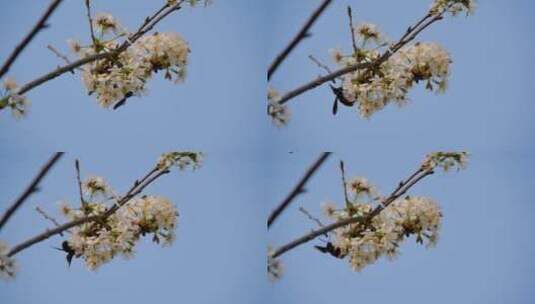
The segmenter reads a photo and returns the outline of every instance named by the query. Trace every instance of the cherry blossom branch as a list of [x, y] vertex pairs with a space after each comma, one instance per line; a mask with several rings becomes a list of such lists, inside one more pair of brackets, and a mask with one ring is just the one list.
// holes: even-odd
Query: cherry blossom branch
[[112, 59], [128, 49], [129, 46], [131, 45], [145, 34], [154, 28], [157, 24], [171, 13], [180, 9], [184, 1], [182, 0], [173, 5], [166, 4], [150, 17], [147, 17], [137, 31], [129, 37], [117, 48], [111, 51], [96, 54], [88, 56], [66, 65], [58, 68], [27, 83], [21, 86], [17, 94], [23, 94], [43, 84], [68, 72], [72, 72], [77, 68], [86, 64], [102, 59]]
[[48, 26], [46, 23], [49, 18], [52, 14], [57, 8], [62, 1], [63, 0], [53, 0], [45, 11], [44, 13], [32, 29], [15, 48], [6, 60], [0, 69], [0, 78], [4, 76], [9, 70], [11, 66], [17, 58], [27, 45], [31, 42], [38, 32], [44, 29]]
[[316, 10], [312, 14], [307, 20], [303, 26], [297, 34], [280, 54], [278, 54], [274, 60], [270, 65], [268, 69], [267, 77], [268, 81], [277, 69], [280, 65], [297, 45], [305, 38], [310, 36], [309, 30], [318, 18], [332, 1], [333, 0], [324, 0]]
[[38, 186], [41, 181], [60, 158], [65, 152], [56, 152], [43, 166], [38, 173], [30, 183], [25, 190], [9, 208], [5, 212], [0, 218], [0, 231], [10, 218], [16, 211], [26, 200], [28, 197], [39, 190]]
[[323, 152], [320, 156], [307, 170], [304, 175], [294, 187], [292, 191], [288, 195], [272, 212], [268, 218], [267, 225], [268, 229], [278, 217], [299, 194], [305, 192], [304, 186], [308, 181], [315, 173], [324, 162], [332, 153], [330, 152]]
[[100, 215], [82, 217], [82, 218], [71, 221], [56, 227], [52, 229], [48, 229], [41, 233], [15, 246], [8, 252], [8, 256], [11, 257], [15, 255], [21, 251], [26, 249], [55, 235], [60, 234], [65, 231], [76, 226], [91, 222], [97, 223], [103, 221], [117, 211], [121, 207], [128, 203], [132, 199], [143, 191], [148, 186], [165, 174], [169, 173], [168, 169], [161, 170], [157, 167], [153, 167], [144, 177], [135, 181], [131, 187], [122, 198], [120, 198], [116, 204], [111, 207], [104, 213]]
[[361, 223], [364, 227], [370, 223], [372, 219], [378, 215], [393, 202], [403, 195], [418, 182], [424, 178], [434, 173], [432, 169], [425, 170], [420, 168], [406, 179], [400, 182], [395, 190], [366, 216], [362, 217], [353, 217], [342, 220], [312, 231], [280, 247], [273, 251], [272, 258], [276, 258], [289, 251], [305, 243], [314, 239], [319, 236], [323, 235], [344, 226], [357, 223]]
[[75, 165], [77, 181], [80, 199], [82, 206], [86, 206], [86, 202], [83, 196], [82, 183], [81, 179], [80, 170], [79, 160], [77, 158], [75, 161]]
[[434, 14], [428, 13], [414, 25], [409, 27], [403, 36], [384, 53], [379, 58], [372, 62], [361, 63], [348, 66], [335, 71], [327, 75], [319, 77], [288, 92], [280, 98], [279, 103], [283, 104], [296, 97], [325, 83], [344, 75], [360, 69], [373, 69], [379, 66], [387, 60], [400, 49], [408, 43], [416, 38], [417, 35], [432, 24], [443, 19], [443, 15], [446, 10], [445, 8], [440, 14]]
[[91, 14], [91, 5], [90, 0], [85, 0], [85, 3], [87, 15], [90, 31], [91, 38], [94, 46], [97, 42], [94, 31], [93, 22]]

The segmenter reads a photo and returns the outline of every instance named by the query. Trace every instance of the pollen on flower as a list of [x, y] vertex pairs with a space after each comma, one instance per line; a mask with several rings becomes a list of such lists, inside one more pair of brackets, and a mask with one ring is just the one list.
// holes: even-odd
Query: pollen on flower
[[83, 183], [82, 186], [85, 192], [91, 197], [98, 195], [106, 196], [110, 191], [110, 189], [104, 178], [103, 178], [99, 176], [88, 177]]
[[378, 193], [375, 187], [369, 183], [369, 182], [366, 178], [362, 177], [355, 177], [348, 182], [347, 183], [347, 190], [348, 188], [350, 194], [353, 195], [355, 200], [361, 196], [366, 196], [369, 198], [373, 199], [377, 197]]
[[100, 12], [101, 13], [97, 13], [93, 21], [93, 25], [99, 32], [100, 30], [101, 35], [104, 35], [110, 32], [117, 34], [121, 31], [120, 30], [121, 26], [120, 25], [112, 15], [108, 13]]
[[7, 244], [1, 240], [0, 241], [0, 277], [4, 279], [11, 279], [15, 277], [17, 269], [17, 266], [14, 259], [8, 256], [9, 248]]
[[383, 35], [378, 29], [377, 25], [369, 23], [362, 23], [357, 26], [355, 30], [355, 34], [357, 39], [361, 39], [362, 45], [363, 46], [364, 46], [370, 41], [374, 41], [375, 45], [379, 45], [384, 42], [385, 42], [385, 39]]

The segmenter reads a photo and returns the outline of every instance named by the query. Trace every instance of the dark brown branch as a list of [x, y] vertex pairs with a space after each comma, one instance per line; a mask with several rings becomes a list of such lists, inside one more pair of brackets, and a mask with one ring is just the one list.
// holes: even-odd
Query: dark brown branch
[[303, 26], [297, 34], [280, 54], [278, 54], [274, 60], [268, 68], [267, 78], [269, 81], [271, 77], [280, 65], [290, 53], [302, 40], [310, 35], [309, 30], [318, 18], [332, 1], [333, 0], [324, 0], [316, 10], [312, 14], [307, 20]]
[[19, 197], [5, 212], [0, 219], [0, 231], [9, 219], [15, 212], [26, 200], [30, 195], [38, 191], [38, 186], [41, 181], [46, 175], [53, 166], [60, 158], [65, 152], [56, 152], [43, 166], [38, 173], [30, 183], [25, 190]]
[[32, 29], [22, 41], [17, 45], [13, 51], [6, 60], [0, 69], [0, 78], [4, 76], [9, 70], [11, 66], [17, 58], [27, 45], [31, 42], [38, 32], [47, 27], [46, 23], [49, 18], [53, 12], [57, 9], [62, 0], [53, 0], [44, 13]]
[[273, 223], [295, 198], [298, 195], [305, 191], [304, 186], [329, 156], [330, 156], [331, 152], [323, 152], [320, 156], [309, 168], [304, 175], [299, 181], [288, 195], [272, 212], [268, 218], [267, 224], [268, 230]]
[[87, 16], [89, 24], [91, 38], [94, 46], [96, 47], [97, 41], [94, 31], [93, 22], [91, 12], [91, 7], [90, 0], [85, 0], [85, 4], [86, 8]]
[[75, 161], [75, 166], [77, 181], [79, 191], [80, 201], [82, 205], [83, 206], [85, 207], [86, 206], [86, 202], [84, 198], [82, 187], [82, 183], [81, 178], [79, 161], [77, 158]]
[[424, 178], [434, 173], [432, 170], [423, 171], [422, 169], [419, 169], [405, 180], [401, 182], [393, 192], [365, 217], [353, 217], [338, 221], [306, 234], [278, 248], [273, 252], [272, 257], [275, 258], [299, 246], [320, 236], [330, 232], [338, 228], [351, 224], [360, 223], [365, 226], [376, 216], [393, 202], [403, 195], [418, 182]]
[[432, 24], [442, 19], [443, 19], [443, 13], [435, 15], [427, 14], [413, 26], [409, 27], [406, 33], [402, 36], [398, 42], [393, 45], [387, 50], [376, 60], [372, 62], [362, 63], [351, 65], [340, 69], [302, 85], [293, 90], [289, 91], [280, 98], [279, 103], [283, 104], [296, 97], [327, 82], [331, 81], [339, 77], [360, 69], [373, 69], [379, 66], [387, 60], [410, 41], [414, 40], [419, 33]]
[[342, 184], [343, 188], [345, 203], [346, 206], [349, 206], [350, 202], [349, 201], [347, 189], [347, 184], [345, 174], [345, 170], [344, 163], [341, 159], [340, 162], [340, 167]]
[[349, 20], [349, 24], [351, 36], [353, 51], [355, 53], [357, 53], [358, 49], [356, 43], [356, 39], [354, 30], [353, 19], [352, 9], [351, 6], [348, 5], [347, 10], [347, 12]]
[[101, 222], [113, 214], [121, 207], [128, 203], [133, 198], [142, 192], [149, 185], [163, 175], [170, 172], [167, 170], [159, 170], [158, 168], [154, 168], [140, 180], [136, 180], [132, 186], [122, 198], [113, 206], [101, 215], [91, 216], [87, 216], [61, 225], [53, 229], [49, 229], [15, 246], [9, 251], [8, 256], [13, 256], [21, 251], [30, 247], [53, 236], [61, 233], [76, 226], [91, 222]]
[[[23, 94], [65, 73], [74, 71], [74, 69], [89, 63], [102, 59], [110, 59], [117, 56], [128, 49], [127, 48], [143, 35], [149, 31], [166, 16], [175, 11], [180, 9], [183, 1], [179, 1], [178, 3], [170, 7], [167, 3], [161, 8], [153, 16], [146, 18], [142, 25], [133, 35], [127, 38], [125, 42], [120, 45], [117, 49], [107, 52], [100, 53], [88, 56], [78, 60], [70, 64], [60, 67], [55, 70], [44, 75], [20, 87], [19, 94]], [[168, 8], [167, 12], [164, 10]]]

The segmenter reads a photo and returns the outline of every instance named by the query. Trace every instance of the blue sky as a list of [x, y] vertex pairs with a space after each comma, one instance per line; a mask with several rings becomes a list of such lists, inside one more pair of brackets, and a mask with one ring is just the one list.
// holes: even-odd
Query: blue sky
[[[454, 61], [449, 91], [439, 96], [417, 89], [410, 93], [411, 103], [403, 108], [389, 107], [368, 120], [360, 118], [352, 109], [344, 108], [334, 118], [330, 111], [332, 97], [328, 88], [319, 88], [289, 102], [294, 117], [287, 128], [272, 127], [265, 115], [266, 66], [321, 1], [283, 1], [217, 1], [209, 8], [184, 9], [160, 24], [158, 31], [178, 31], [192, 46], [188, 79], [179, 87], [161, 79], [151, 80], [148, 96], [134, 99], [118, 111], [101, 110], [92, 96], [87, 96], [78, 78], [67, 74], [27, 94], [32, 101], [31, 114], [20, 122], [0, 113], [0, 161], [1, 207], [12, 201], [53, 151], [63, 150], [68, 152], [45, 180], [41, 192], [32, 197], [0, 234], [0, 238], [13, 244], [43, 230], [48, 224], [34, 212], [35, 205], [54, 212], [57, 200], [76, 200], [74, 158], [81, 159], [83, 172], [104, 176], [120, 192], [148, 169], [163, 151], [192, 148], [206, 152], [205, 166], [197, 172], [173, 173], [147, 189], [147, 193], [165, 195], [176, 203], [181, 213], [175, 245], [163, 249], [144, 242], [132, 261], [116, 260], [92, 274], [77, 260], [67, 269], [63, 256], [51, 248], [62, 241], [56, 237], [18, 255], [20, 272], [16, 281], [0, 283], [0, 303], [88, 303], [117, 301], [135, 303], [169, 301], [196, 303], [303, 303], [349, 302], [531, 303], [535, 297], [531, 284], [535, 270], [531, 232], [535, 229], [532, 190], [535, 185], [532, 113], [535, 109], [531, 89], [535, 45], [532, 1], [481, 1], [474, 17], [448, 18], [424, 32], [420, 40], [439, 42], [448, 49]], [[356, 274], [345, 263], [314, 251], [311, 242], [282, 257], [286, 272], [280, 283], [268, 284], [265, 275], [265, 244], [281, 245], [314, 227], [297, 209], [300, 205], [319, 216], [319, 204], [326, 200], [342, 201], [337, 161], [345, 160], [348, 175], [365, 175], [385, 193], [416, 167], [427, 152], [439, 150], [467, 150], [473, 155], [466, 171], [435, 175], [415, 187], [411, 194], [432, 197], [440, 203], [444, 214], [442, 238], [437, 247], [428, 251], [408, 241], [396, 262], [381, 261]], [[377, 23], [393, 39], [426, 12], [428, 1], [335, 1], [312, 28], [313, 36], [299, 45], [273, 77], [272, 85], [284, 92], [322, 73], [307, 57], [310, 53], [329, 63], [327, 50], [332, 47], [350, 48], [345, 7], [352, 3], [356, 20]], [[60, 63], [46, 48], [47, 43], [66, 51], [66, 38], [89, 39], [82, 1], [65, 1], [51, 19], [51, 28], [39, 34], [9, 72], [20, 84], [48, 71]], [[45, 8], [29, 0], [0, 4], [4, 23], [0, 56], [4, 59]], [[308, 192], [297, 200], [266, 236], [265, 223], [268, 212], [281, 200], [321, 150], [336, 152], [309, 183]], [[95, 11], [110, 11], [129, 28], [135, 28], [139, 21], [159, 6], [155, 1], [95, 1]]]

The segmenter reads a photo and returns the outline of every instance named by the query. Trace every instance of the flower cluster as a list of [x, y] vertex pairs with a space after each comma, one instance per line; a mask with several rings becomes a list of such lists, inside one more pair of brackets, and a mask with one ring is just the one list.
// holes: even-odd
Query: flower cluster
[[434, 15], [438, 14], [442, 14], [444, 12], [448, 12], [454, 16], [462, 12], [466, 12], [467, 15], [472, 14], [476, 8], [476, 4], [474, 0], [435, 0], [430, 9], [430, 13]]
[[339, 256], [347, 259], [355, 271], [360, 271], [366, 266], [374, 263], [381, 257], [385, 256], [391, 259], [398, 255], [401, 242], [412, 235], [416, 235], [416, 241], [422, 245], [425, 241], [428, 247], [435, 245], [438, 240], [441, 216], [440, 209], [436, 203], [429, 198], [419, 197], [407, 197], [395, 201], [367, 223], [365, 222], [374, 208], [374, 203], [348, 202], [344, 209], [338, 209], [332, 204], [324, 204], [324, 211], [329, 218], [338, 221], [355, 217], [362, 218], [362, 221], [339, 228], [334, 231], [334, 238], [333, 245], [339, 252]]
[[199, 168], [202, 164], [203, 160], [203, 153], [197, 152], [169, 152], [161, 155], [157, 163], [157, 168], [160, 170], [166, 170], [173, 166], [175, 166], [182, 170], [189, 168], [194, 170]]
[[109, 193], [110, 193], [111, 190], [103, 178], [99, 176], [93, 176], [95, 177], [90, 177], [86, 179], [82, 185], [83, 188], [86, 194], [90, 196], [92, 198], [97, 195], [102, 194], [100, 195], [104, 196]]
[[0, 98], [0, 110], [8, 106], [11, 110], [12, 115], [16, 118], [21, 118], [27, 114], [29, 105], [29, 100], [24, 95], [20, 95], [19, 92], [20, 88], [14, 80], [10, 78], [5, 78], [3, 84], [3, 91], [1, 94], [2, 98]]
[[177, 223], [178, 211], [171, 201], [161, 196], [151, 196], [133, 197], [143, 189], [149, 179], [175, 166], [182, 170], [188, 168], [195, 169], [201, 167], [202, 154], [197, 152], [170, 152], [162, 155], [159, 159], [154, 169], [141, 181], [137, 181], [129, 192], [123, 197], [117, 196], [102, 177], [94, 176], [88, 178], [82, 183], [81, 206], [77, 208], [72, 207], [66, 202], [61, 203], [60, 208], [62, 214], [71, 221], [81, 220], [82, 224], [70, 229], [70, 237], [63, 247], [65, 251], [72, 252], [67, 258], [69, 262], [72, 257], [83, 258], [88, 268], [94, 270], [119, 255], [129, 257], [133, 255], [136, 243], [144, 236], [150, 235], [155, 243], [166, 245], [171, 244], [175, 238], [175, 228]]
[[15, 262], [12, 258], [8, 256], [9, 248], [7, 244], [0, 240], [0, 277], [7, 279], [12, 278], [15, 276], [17, 267]]
[[[145, 90], [145, 84], [156, 72], [165, 71], [165, 78], [170, 80], [174, 79], [177, 84], [185, 79], [189, 48], [186, 42], [177, 33], [156, 33], [149, 36], [144, 36], [140, 38], [123, 52], [111, 58], [106, 58], [89, 63], [83, 66], [82, 79], [84, 85], [90, 94], [96, 94], [99, 104], [104, 107], [110, 107], [132, 96], [142, 94]], [[82, 58], [105, 52], [115, 52], [122, 44], [115, 38], [106, 41], [101, 37], [105, 37], [112, 32], [121, 36], [126, 34], [120, 25], [111, 16], [102, 15], [99, 19], [95, 19], [95, 27], [101, 35], [92, 45], [85, 47], [74, 41], [70, 41], [72, 51]]]
[[[451, 60], [449, 54], [439, 45], [435, 43], [416, 43], [402, 48], [383, 63], [377, 67], [360, 69], [342, 76], [342, 91], [346, 102], [355, 106], [362, 116], [367, 118], [390, 103], [394, 103], [400, 106], [406, 104], [408, 91], [416, 84], [424, 81], [427, 89], [439, 93], [444, 92], [446, 88]], [[367, 24], [358, 27], [357, 33], [361, 46], [354, 54], [344, 55], [338, 50], [331, 51], [333, 58], [340, 66], [344, 67], [356, 64], [367, 64], [371, 65], [382, 56], [380, 51], [383, 39], [383, 35], [378, 32], [375, 26]], [[374, 42], [372, 46], [366, 48], [369, 40]]]
[[[438, 241], [442, 215], [439, 207], [431, 198], [394, 195], [404, 185], [419, 177], [416, 173], [408, 180], [401, 184], [394, 194], [387, 198], [382, 198], [377, 189], [364, 178], [360, 177], [353, 178], [347, 182], [344, 188], [347, 193], [346, 202], [343, 208], [338, 209], [334, 203], [323, 203], [322, 207], [324, 214], [329, 218], [337, 222], [350, 219], [355, 221], [332, 231], [334, 239], [331, 246], [335, 249], [337, 256], [348, 260], [354, 270], [359, 271], [368, 265], [372, 264], [382, 257], [394, 258], [398, 255], [400, 244], [407, 238], [414, 235], [418, 244], [425, 244], [428, 248], [434, 246]], [[466, 165], [468, 156], [467, 152], [435, 152], [427, 155], [417, 173], [422, 174], [426, 174], [438, 167], [446, 171], [451, 168], [463, 169]]]
[[275, 90], [269, 86], [268, 91], [268, 106], [267, 110], [268, 114], [271, 118], [274, 124], [279, 127], [282, 127], [287, 125], [291, 117], [291, 113], [288, 108], [288, 107], [284, 105], [279, 103], [280, 98], [280, 94]]
[[431, 170], [437, 167], [441, 167], [444, 171], [448, 171], [451, 168], [455, 168], [458, 170], [465, 168], [468, 161], [469, 153], [463, 151], [461, 152], [434, 152], [427, 155], [420, 166], [424, 170]]
[[145, 196], [133, 199], [109, 216], [104, 216], [111, 206], [100, 202], [89, 202], [79, 208], [73, 208], [64, 203], [61, 208], [62, 213], [70, 220], [76, 220], [87, 217], [101, 218], [101, 220], [86, 223], [72, 228], [68, 245], [77, 257], [82, 257], [90, 270], [94, 270], [118, 255], [129, 257], [134, 253], [134, 248], [137, 242], [142, 236], [151, 235], [154, 242], [159, 243], [162, 239], [164, 245], [171, 244], [175, 237], [174, 231], [178, 215], [177, 209], [168, 199], [157, 196]]

